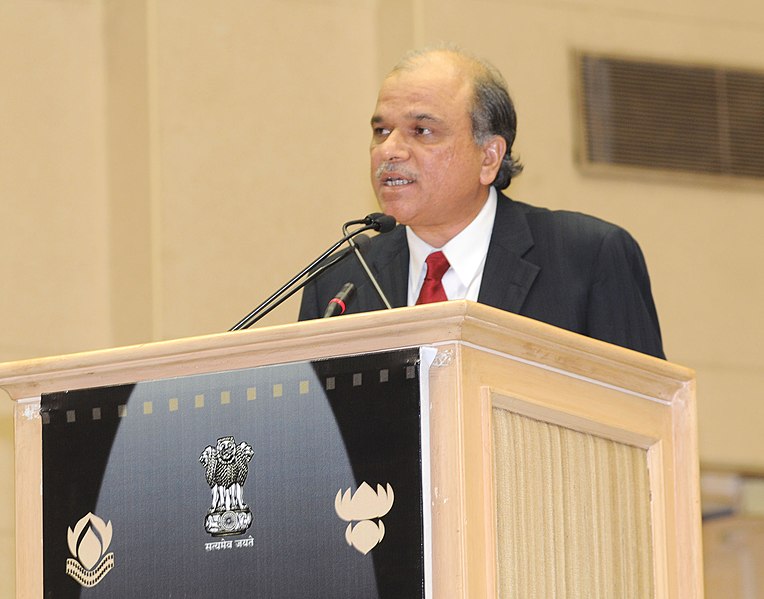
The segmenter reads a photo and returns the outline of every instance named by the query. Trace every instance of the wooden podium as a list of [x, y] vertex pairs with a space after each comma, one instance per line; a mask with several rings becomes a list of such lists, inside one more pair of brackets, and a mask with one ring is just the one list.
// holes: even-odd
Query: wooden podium
[[[424, 370], [422, 455], [424, 490], [422, 497], [424, 577], [422, 586], [431, 598], [513, 597], [698, 598], [703, 594], [694, 373], [688, 369], [471, 302], [459, 301], [232, 333], [228, 333], [0, 365], [0, 386], [15, 400], [16, 464], [17, 597], [43, 598], [43, 463], [41, 397], [67, 398], [64, 392], [233, 371], [358, 355], [372, 361], [378, 353], [405, 348], [430, 348]], [[169, 411], [182, 409], [184, 398], [169, 398]], [[118, 456], [113, 448], [110, 459], [126, 461], [130, 456]], [[159, 410], [159, 404], [144, 403], [144, 410]], [[154, 525], [154, 535], [170, 534]], [[139, 488], [131, 502], [142, 501]], [[386, 523], [388, 538], [396, 532]], [[233, 401], [221, 393], [220, 402]]]

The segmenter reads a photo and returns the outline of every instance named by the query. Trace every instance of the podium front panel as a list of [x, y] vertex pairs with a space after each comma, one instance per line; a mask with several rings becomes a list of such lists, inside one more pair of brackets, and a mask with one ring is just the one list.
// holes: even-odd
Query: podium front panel
[[530, 418], [500, 407], [493, 407], [494, 460], [497, 501], [497, 554], [499, 597], [584, 597], [595, 599], [654, 597], [650, 492], [647, 453], [644, 449], [602, 437]]
[[419, 349], [410, 349], [48, 394], [41, 399], [43, 459], [43, 568], [45, 597], [280, 597], [424, 597], [424, 544]]

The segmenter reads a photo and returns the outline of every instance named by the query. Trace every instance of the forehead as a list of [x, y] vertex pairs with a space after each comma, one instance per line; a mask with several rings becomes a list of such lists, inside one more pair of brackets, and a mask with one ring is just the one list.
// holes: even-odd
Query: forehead
[[380, 89], [374, 118], [389, 118], [395, 116], [415, 116], [421, 114], [430, 114], [442, 118], [468, 118], [472, 101], [472, 88], [471, 79], [463, 70], [445, 61], [427, 60], [412, 67], [393, 72], [384, 81]]

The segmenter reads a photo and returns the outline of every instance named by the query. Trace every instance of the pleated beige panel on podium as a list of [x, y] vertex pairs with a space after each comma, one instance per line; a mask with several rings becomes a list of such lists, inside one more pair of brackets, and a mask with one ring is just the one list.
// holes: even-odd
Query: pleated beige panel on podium
[[[459, 301], [202, 337], [0, 365], [0, 385], [16, 401], [17, 523], [17, 580], [18, 597], [43, 597], [43, 461], [40, 401], [45, 394], [297, 363], [362, 356], [373, 364], [377, 355], [403, 348], [432, 348], [421, 354], [423, 379], [422, 481], [430, 481], [422, 495], [423, 596], [441, 598], [511, 597], [532, 598], [696, 598], [702, 596], [701, 546], [694, 374], [688, 369], [471, 302]], [[395, 542], [388, 515], [385, 536], [370, 552], [378, 575], [385, 542]], [[175, 396], [173, 410], [184, 404]]]

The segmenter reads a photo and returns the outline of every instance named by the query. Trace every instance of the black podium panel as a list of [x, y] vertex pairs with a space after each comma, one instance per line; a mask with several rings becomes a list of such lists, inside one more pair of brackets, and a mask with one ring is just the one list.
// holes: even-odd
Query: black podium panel
[[423, 512], [419, 348], [396, 351], [50, 394], [42, 396], [44, 597], [226, 598], [231, 597], [298, 598], [424, 598]]

